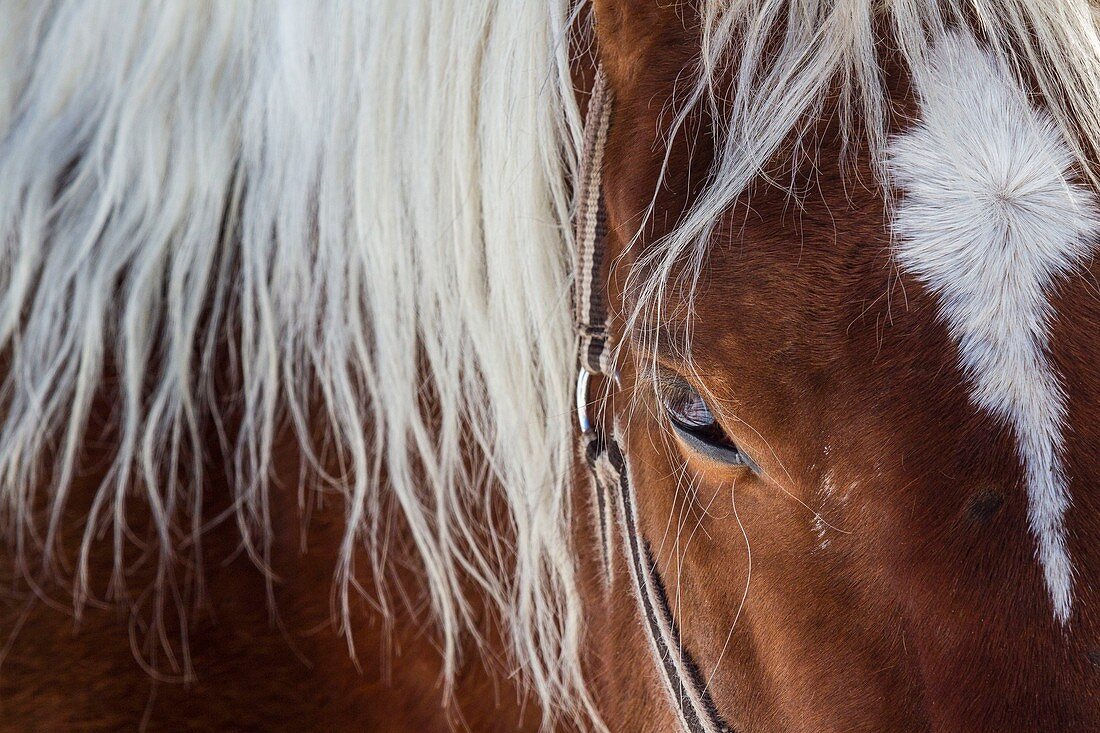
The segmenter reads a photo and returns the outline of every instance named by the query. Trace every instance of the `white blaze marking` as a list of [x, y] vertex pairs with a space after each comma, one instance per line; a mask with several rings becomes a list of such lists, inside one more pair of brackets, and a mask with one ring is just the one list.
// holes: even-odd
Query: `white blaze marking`
[[957, 344], [974, 403], [1009, 424], [1015, 434], [1027, 492], [1029, 523], [1057, 621], [1067, 623], [1073, 603], [1073, 570], [1066, 544], [1064, 517], [1070, 501], [1062, 459], [1066, 399], [1048, 355], [1052, 307], [1048, 299], [1060, 279], [1068, 275], [1090, 249], [1100, 220], [1094, 194], [1072, 181], [1073, 156], [1051, 117], [1031, 106], [1022, 88], [992, 56], [968, 39], [951, 36], [939, 43], [915, 78], [921, 105], [921, 121], [891, 144], [891, 171], [903, 195], [894, 216], [895, 260], [938, 296], [941, 315]]

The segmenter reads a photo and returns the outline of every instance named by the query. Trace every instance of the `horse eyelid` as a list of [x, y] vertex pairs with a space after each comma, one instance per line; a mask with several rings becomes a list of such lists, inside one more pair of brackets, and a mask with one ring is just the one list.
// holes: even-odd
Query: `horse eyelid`
[[759, 475], [761, 472], [758, 464], [734, 443], [727, 447], [714, 444], [696, 435], [688, 428], [679, 424], [670, 418], [669, 423], [681, 441], [691, 450], [721, 464], [732, 466], [744, 466]]

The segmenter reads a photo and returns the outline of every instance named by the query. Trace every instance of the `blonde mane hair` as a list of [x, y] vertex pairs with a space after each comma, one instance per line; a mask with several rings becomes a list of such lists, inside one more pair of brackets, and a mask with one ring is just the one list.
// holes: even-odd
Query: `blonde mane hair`
[[[505, 622], [516, 662], [548, 712], [594, 718], [580, 670], [582, 619], [570, 537], [571, 403], [575, 358], [569, 311], [570, 215], [581, 125], [570, 74], [572, 2], [527, 3], [329, 0], [310, 4], [176, 0], [140, 4], [58, 0], [0, 5], [0, 355], [0, 503], [4, 535], [26, 575], [54, 570], [56, 535], [105, 377], [114, 401], [110, 468], [96, 495], [73, 573], [76, 604], [88, 599], [88, 557], [103, 532], [115, 546], [115, 592], [125, 598], [126, 506], [143, 505], [159, 537], [159, 578], [170, 585], [175, 553], [200, 553], [205, 433], [225, 428], [214, 384], [227, 343], [239, 389], [232, 404], [240, 430], [220, 436], [233, 461], [236, 516], [256, 564], [266, 568], [271, 530], [272, 466], [275, 435], [290, 428], [308, 462], [302, 485], [342, 495], [349, 525], [335, 578], [339, 610], [346, 614], [357, 548], [377, 552], [389, 504], [407, 526], [423, 567], [450, 677], [466, 636], [477, 637], [467, 580]], [[910, 69], [949, 31], [971, 33], [1037, 88], [1094, 184], [1100, 133], [1100, 45], [1091, 8], [1085, 0], [705, 0], [696, 91], [684, 102], [722, 109], [717, 160], [703, 194], [676, 231], [650, 253], [639, 301], [650, 309], [684, 259], [701, 268], [713, 224], [832, 90], [840, 90], [840, 114], [875, 161], [885, 160], [891, 108], [875, 34], [887, 29]], [[490, 495], [503, 498], [507, 526], [487, 549], [473, 529], [484, 524]], [[473, 469], [463, 461], [472, 444], [485, 463]], [[321, 462], [332, 454], [341, 470], [334, 476]]]
[[[228, 340], [237, 370], [239, 431], [223, 436], [234, 465], [237, 519], [256, 563], [265, 568], [272, 539], [268, 518], [272, 492], [297, 489], [271, 483], [275, 434], [290, 427], [309, 463], [302, 484], [342, 495], [349, 527], [335, 578], [339, 610], [346, 614], [357, 548], [380, 558], [386, 504], [402, 516], [422, 562], [450, 677], [465, 633], [477, 633], [465, 582], [472, 579], [513, 632], [520, 665], [548, 701], [577, 698], [580, 620], [568, 526], [573, 338], [569, 319], [570, 189], [580, 124], [569, 73], [566, 2], [501, 8], [497, 3], [355, 2], [277, 3], [174, 0], [165, 3], [7, 2], [0, 11], [0, 122], [4, 129], [0, 154], [0, 343], [6, 358], [0, 407], [0, 470], [4, 531], [26, 573], [52, 568], [59, 525], [103, 378], [111, 376], [118, 443], [88, 520], [73, 575], [77, 605], [87, 601], [89, 555], [103, 532], [115, 543], [115, 592], [125, 598], [125, 506], [145, 503], [160, 540], [160, 583], [172, 583], [171, 559], [185, 543], [199, 559], [205, 432], [225, 428], [215, 395], [219, 345]], [[485, 524], [492, 492], [504, 496], [512, 544], [485, 548], [474, 531]], [[463, 463], [469, 444], [484, 452], [484, 468]], [[41, 528], [34, 512], [45, 490], [48, 516]], [[337, 476], [321, 466], [324, 455], [336, 456]], [[515, 558], [509, 578], [498, 572], [504, 556]]]

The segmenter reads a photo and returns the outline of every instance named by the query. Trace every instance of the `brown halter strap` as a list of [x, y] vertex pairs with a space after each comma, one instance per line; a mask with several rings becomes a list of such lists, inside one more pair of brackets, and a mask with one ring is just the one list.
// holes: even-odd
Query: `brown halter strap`
[[628, 467], [615, 430], [608, 431], [589, 418], [589, 377], [596, 374], [617, 380], [613, 364], [605, 288], [601, 278], [604, 241], [607, 233], [602, 184], [603, 157], [610, 123], [612, 96], [602, 69], [598, 68], [586, 115], [577, 208], [574, 217], [575, 239], [574, 324], [578, 338], [577, 410], [584, 454], [592, 474], [606, 583], [611, 581], [612, 510], [616, 505], [624, 550], [643, 623], [662, 679], [684, 730], [690, 733], [729, 733], [733, 731], [718, 713], [704, 679], [689, 652], [684, 647], [650, 546], [639, 530], [635, 501]]

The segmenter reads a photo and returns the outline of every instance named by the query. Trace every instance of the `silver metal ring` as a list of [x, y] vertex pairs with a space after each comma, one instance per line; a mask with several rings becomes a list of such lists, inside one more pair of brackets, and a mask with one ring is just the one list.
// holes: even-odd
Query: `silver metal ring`
[[588, 389], [590, 378], [590, 373], [582, 367], [579, 371], [576, 386], [576, 406], [578, 423], [582, 434], [586, 434], [590, 432], [592, 427], [588, 412]]

